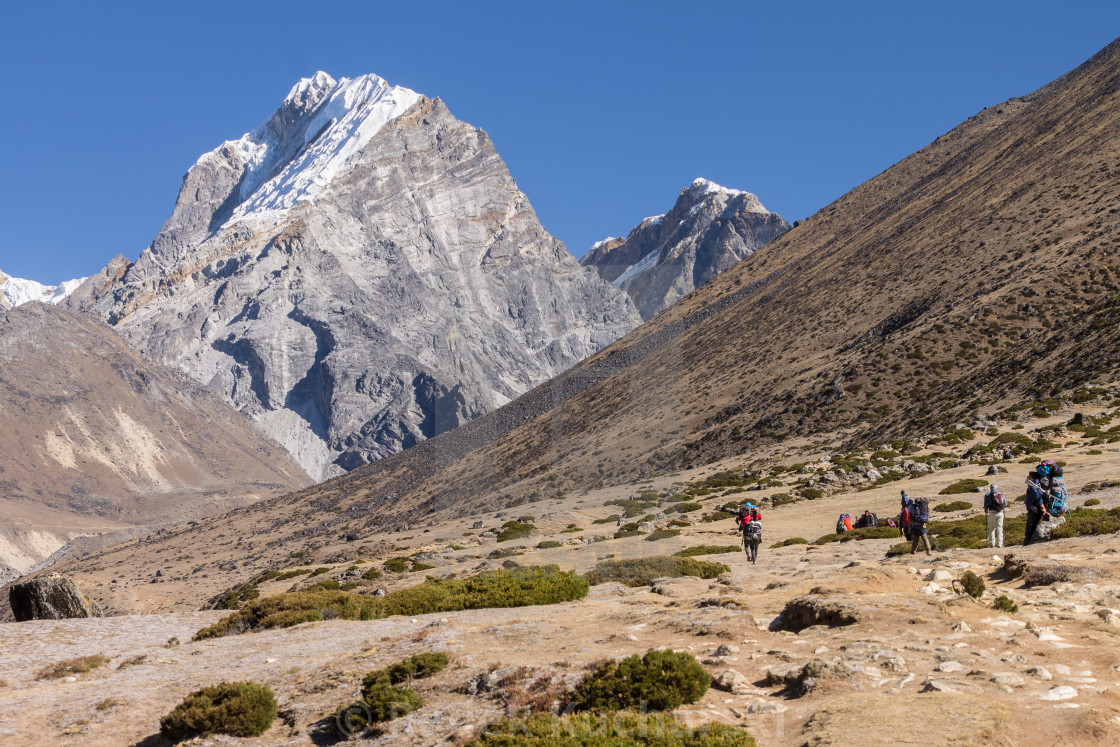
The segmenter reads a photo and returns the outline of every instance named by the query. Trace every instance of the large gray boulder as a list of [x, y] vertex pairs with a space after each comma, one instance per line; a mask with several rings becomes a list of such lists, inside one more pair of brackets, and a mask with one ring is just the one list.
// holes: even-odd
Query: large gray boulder
[[86, 618], [103, 616], [103, 611], [97, 604], [83, 595], [77, 582], [72, 579], [60, 576], [50, 576], [12, 585], [9, 590], [9, 604], [17, 621], [48, 619]]

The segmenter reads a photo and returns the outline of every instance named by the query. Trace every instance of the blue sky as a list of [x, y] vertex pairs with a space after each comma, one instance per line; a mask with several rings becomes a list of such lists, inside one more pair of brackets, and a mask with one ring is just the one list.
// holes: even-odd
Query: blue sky
[[296, 80], [321, 68], [337, 78], [370, 72], [446, 102], [455, 116], [487, 130], [546, 227], [579, 256], [599, 237], [623, 234], [645, 216], [667, 211], [680, 189], [698, 175], [757, 194], [765, 205], [792, 221], [806, 216], [987, 106], [1032, 91], [1084, 61], [1120, 34], [1120, 3], [1112, 2], [743, 2], [323, 2], [43, 3], [3, 4], [3, 106], [0, 117], [0, 270], [49, 284], [94, 272], [118, 252], [134, 260], [170, 213], [182, 176], [200, 154], [264, 121]]

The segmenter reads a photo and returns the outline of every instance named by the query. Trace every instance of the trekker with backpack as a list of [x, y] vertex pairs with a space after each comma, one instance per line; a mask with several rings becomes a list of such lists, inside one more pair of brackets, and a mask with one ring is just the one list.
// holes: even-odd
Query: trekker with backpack
[[929, 532], [927, 526], [930, 517], [927, 498], [919, 498], [912, 503], [909, 510], [911, 514], [911, 527], [912, 545], [911, 554], [915, 554], [920, 540], [923, 542], [927, 555], [932, 555]]
[[753, 564], [757, 561], [758, 550], [762, 539], [762, 533], [761, 514], [757, 507], [752, 507], [742, 528], [744, 544], [744, 549]]
[[913, 517], [913, 502], [910, 500], [905, 491], [902, 491], [902, 508], [898, 520], [898, 527], [902, 536], [908, 541], [912, 541]]
[[1003, 494], [996, 485], [992, 484], [989, 491], [984, 495], [984, 508], [987, 514], [988, 538], [989, 546], [993, 548], [1004, 548], [1003, 528], [1006, 505], [1006, 501]]
[[1049, 518], [1051, 515], [1046, 506], [1044, 490], [1037, 480], [1038, 476], [1037, 472], [1031, 472], [1026, 482], [1027, 486], [1026, 504], [1027, 512], [1025, 536], [1023, 546], [1031, 544], [1038, 526], [1043, 517]]
[[856, 528], [878, 528], [878, 520], [876, 515], [867, 510], [866, 510], [856, 523]]

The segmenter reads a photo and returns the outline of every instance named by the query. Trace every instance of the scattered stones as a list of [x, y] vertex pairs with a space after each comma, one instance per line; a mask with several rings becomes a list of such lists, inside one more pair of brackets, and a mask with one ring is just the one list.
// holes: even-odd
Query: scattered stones
[[1048, 681], [1053, 679], [1053, 677], [1049, 670], [1041, 666], [1036, 666], [1028, 669], [1026, 674], [1034, 676], [1044, 681]]
[[972, 633], [973, 631], [971, 627], [964, 621], [959, 621], [955, 627], [954, 625], [953, 631], [957, 633]]
[[942, 570], [935, 570], [924, 576], [927, 581], [941, 582], [952, 581], [954, 576], [950, 572]]
[[725, 657], [739, 652], [739, 647], [733, 644], [722, 644], [713, 653], [712, 655], [718, 657]]
[[959, 662], [949, 660], [949, 661], [942, 662], [936, 667], [936, 671], [944, 673], [952, 673], [962, 671], [967, 668]]

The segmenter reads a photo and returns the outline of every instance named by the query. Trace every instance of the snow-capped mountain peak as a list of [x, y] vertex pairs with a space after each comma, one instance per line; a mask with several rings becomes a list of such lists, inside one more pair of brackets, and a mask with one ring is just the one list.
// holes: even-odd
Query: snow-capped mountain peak
[[59, 304], [78, 288], [87, 278], [82, 278], [65, 281], [56, 286], [45, 285], [34, 281], [10, 276], [0, 271], [0, 308], [10, 309], [32, 301], [39, 301], [51, 304]]
[[[399, 86], [392, 86], [375, 74], [335, 80], [325, 73], [319, 72], [295, 85], [274, 117], [233, 144], [244, 153], [249, 168], [239, 190], [240, 203], [227, 222], [234, 222], [251, 217], [277, 219], [299, 202], [311, 200], [325, 187], [384, 125], [402, 114], [423, 97], [419, 93]], [[291, 122], [276, 122], [288, 112], [301, 114]]]

